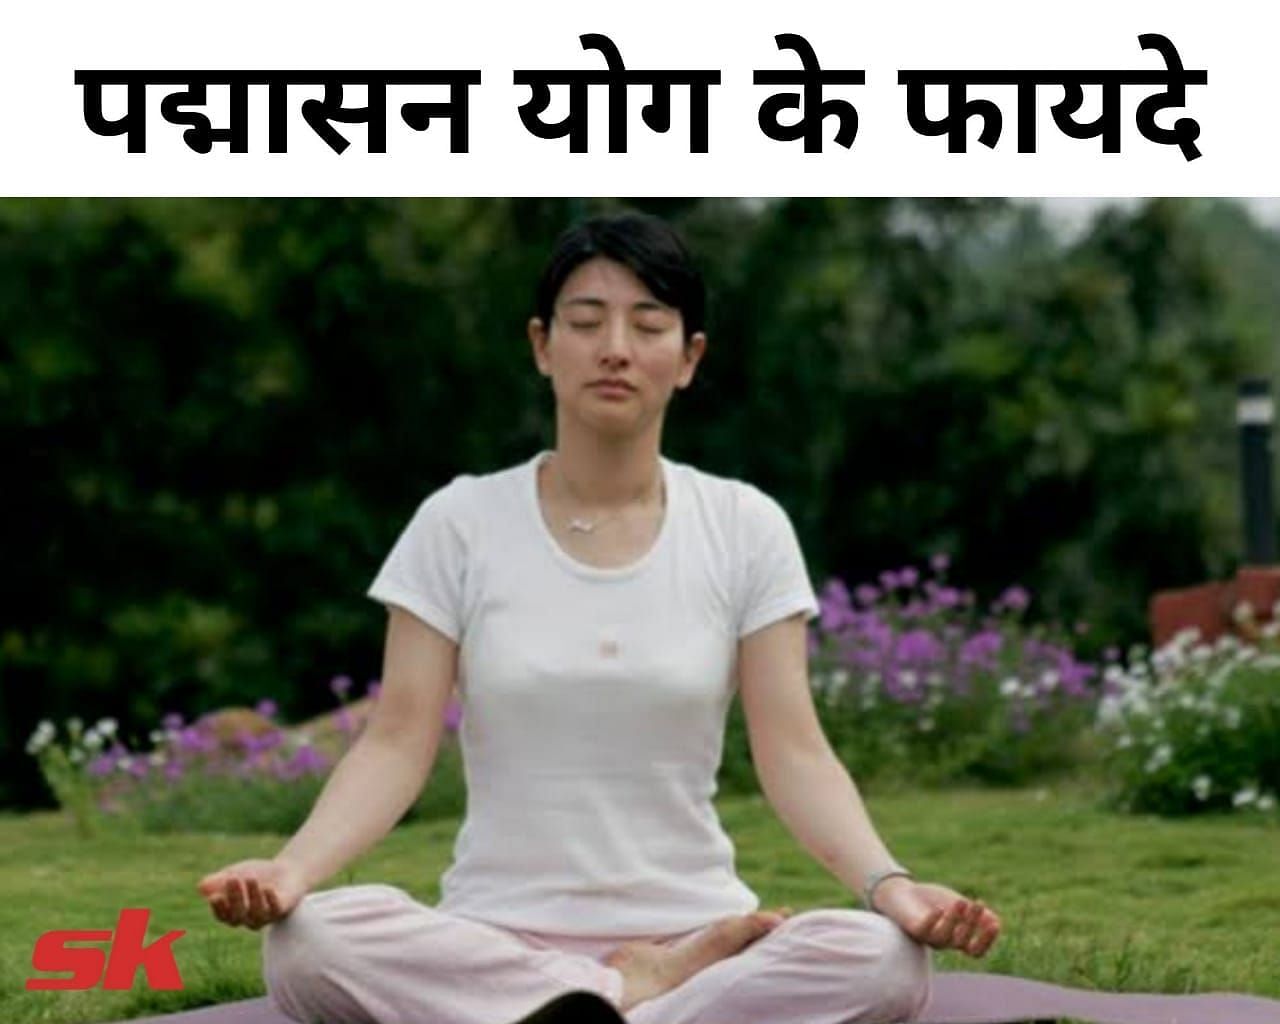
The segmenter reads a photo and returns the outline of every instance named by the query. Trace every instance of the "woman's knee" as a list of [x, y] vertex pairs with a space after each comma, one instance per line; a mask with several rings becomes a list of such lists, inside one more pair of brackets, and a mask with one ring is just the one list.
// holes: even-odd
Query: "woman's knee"
[[881, 915], [860, 910], [824, 909], [797, 915], [788, 922], [798, 937], [821, 945], [825, 959], [838, 966], [840, 977], [848, 978], [848, 967], [856, 965], [863, 984], [869, 984], [874, 989], [877, 1008], [875, 1019], [910, 1021], [918, 1015], [928, 998], [932, 971], [929, 949], [913, 939], [893, 921]]
[[313, 983], [329, 970], [341, 964], [344, 954], [350, 952], [351, 945], [344, 935], [344, 921], [351, 921], [353, 907], [409, 899], [406, 893], [389, 886], [372, 884], [345, 887], [309, 894], [285, 917], [266, 928], [263, 943], [264, 979], [269, 990], [290, 988]]

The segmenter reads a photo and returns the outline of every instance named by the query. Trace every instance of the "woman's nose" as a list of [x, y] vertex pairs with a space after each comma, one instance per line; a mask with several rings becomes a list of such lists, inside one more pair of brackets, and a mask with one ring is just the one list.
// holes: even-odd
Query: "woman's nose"
[[630, 347], [630, 340], [625, 322], [618, 320], [611, 320], [605, 324], [602, 342], [602, 350], [604, 355], [614, 358], [625, 358], [629, 355]]

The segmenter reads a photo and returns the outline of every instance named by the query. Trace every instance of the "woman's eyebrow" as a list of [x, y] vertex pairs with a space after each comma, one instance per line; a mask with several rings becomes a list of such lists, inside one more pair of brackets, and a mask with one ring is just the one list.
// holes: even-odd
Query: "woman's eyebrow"
[[[562, 305], [567, 307], [572, 306], [589, 306], [593, 308], [607, 308], [608, 304], [602, 299], [595, 297], [583, 296], [563, 300]], [[655, 300], [640, 300], [632, 304], [631, 309], [640, 312], [671, 312], [673, 308]]]

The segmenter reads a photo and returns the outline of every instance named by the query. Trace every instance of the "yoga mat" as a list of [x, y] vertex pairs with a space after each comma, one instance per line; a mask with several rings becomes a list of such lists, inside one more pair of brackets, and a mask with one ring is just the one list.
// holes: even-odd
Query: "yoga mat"
[[[1013, 1024], [1017, 1022], [1052, 1021], [1060, 1016], [1102, 1024], [1280, 1024], [1280, 1000], [1230, 993], [1183, 995], [1111, 993], [1078, 989], [1004, 975], [941, 971], [934, 976], [933, 993], [917, 1024]], [[294, 1024], [263, 997], [159, 1016], [133, 1019], [129, 1024]], [[620, 1019], [607, 1002], [588, 993], [573, 992], [558, 997], [518, 1022], [494, 1022], [498, 1024], [615, 1024]], [[742, 1022], [746, 1024], [769, 1024], [765, 1022]]]

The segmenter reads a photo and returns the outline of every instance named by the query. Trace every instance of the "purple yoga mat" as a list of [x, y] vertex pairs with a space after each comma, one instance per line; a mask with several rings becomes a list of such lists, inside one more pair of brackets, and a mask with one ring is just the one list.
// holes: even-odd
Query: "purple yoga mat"
[[[958, 972], [940, 972], [935, 975], [932, 995], [917, 1024], [1005, 1024], [1028, 1021], [1052, 1021], [1062, 1016], [1103, 1024], [1280, 1024], [1280, 1000], [1226, 993], [1191, 995], [1123, 994], [1076, 989], [1011, 976]], [[294, 1024], [263, 997], [148, 1018], [135, 1018], [131, 1024]]]

